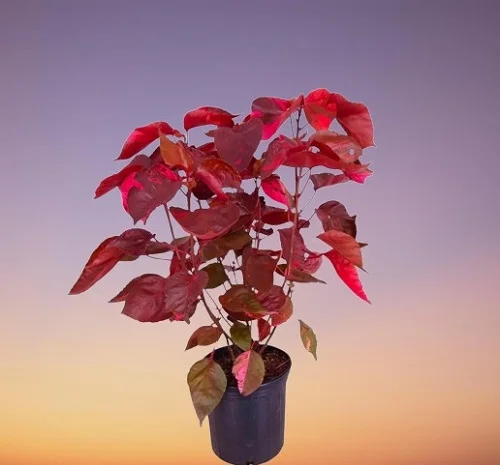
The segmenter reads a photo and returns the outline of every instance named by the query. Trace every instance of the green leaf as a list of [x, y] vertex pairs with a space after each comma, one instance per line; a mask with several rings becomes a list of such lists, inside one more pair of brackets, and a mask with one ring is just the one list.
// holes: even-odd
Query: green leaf
[[194, 331], [188, 342], [185, 350], [188, 350], [194, 347], [199, 346], [207, 346], [216, 343], [219, 339], [222, 334], [221, 328], [210, 326], [203, 326]]
[[246, 312], [253, 315], [267, 314], [268, 312], [262, 307], [255, 294], [244, 285], [233, 285], [227, 292], [219, 297], [219, 300], [221, 304], [227, 311], [236, 313], [241, 312]]
[[205, 271], [208, 275], [208, 282], [205, 289], [212, 289], [217, 287], [221, 285], [228, 280], [228, 278], [223, 265], [220, 263], [213, 263], [208, 265], [201, 270]]
[[227, 379], [225, 374], [220, 365], [215, 362], [212, 358], [204, 358], [193, 365], [188, 373], [187, 380], [191, 394], [192, 399], [195, 410], [200, 421], [200, 427], [203, 421], [217, 406], [224, 395], [227, 385]]
[[300, 333], [301, 339], [306, 350], [310, 352], [314, 357], [317, 361], [317, 341], [316, 336], [311, 328], [301, 320], [299, 320], [300, 326]]
[[[303, 283], [320, 283], [327, 284], [321, 280], [316, 278], [312, 275], [306, 272], [296, 269], [292, 268], [289, 275], [288, 279], [291, 281]], [[285, 276], [287, 264], [278, 265], [276, 270], [280, 275]]]
[[252, 350], [248, 350], [237, 357], [234, 363], [232, 371], [237, 381], [239, 391], [243, 396], [247, 396], [251, 394], [260, 387], [264, 379], [265, 369], [264, 361], [258, 353]]
[[250, 349], [252, 342], [251, 332], [250, 328], [246, 325], [238, 321], [237, 321], [230, 327], [230, 332], [231, 338], [235, 344], [243, 350], [246, 351]]
[[204, 261], [207, 261], [216, 258], [223, 258], [231, 250], [240, 250], [252, 240], [250, 235], [245, 230], [240, 230], [225, 235], [205, 243], [202, 248], [202, 257]]

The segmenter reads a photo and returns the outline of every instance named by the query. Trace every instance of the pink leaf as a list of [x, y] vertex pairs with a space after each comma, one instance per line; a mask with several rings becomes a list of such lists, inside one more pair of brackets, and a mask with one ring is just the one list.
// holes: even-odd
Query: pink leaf
[[216, 107], [204, 106], [187, 113], [184, 118], [184, 127], [186, 131], [199, 126], [211, 125], [231, 127], [233, 126], [233, 119], [238, 115], [234, 115], [225, 110]]
[[[319, 268], [322, 262], [322, 258], [321, 255], [309, 251], [305, 246], [304, 241], [299, 231], [295, 231], [293, 235], [293, 227], [282, 229], [279, 230], [281, 244], [283, 253], [283, 257], [290, 265], [292, 270], [297, 269], [311, 274], [316, 272]], [[292, 244], [292, 237], [293, 239], [293, 247]], [[291, 249], [292, 254], [289, 253]]]
[[337, 201], [329, 201], [324, 203], [316, 210], [316, 214], [321, 221], [324, 231], [335, 230], [343, 232], [355, 238], [357, 234], [356, 220], [356, 216], [350, 216], [347, 211], [344, 205]]
[[140, 228], [134, 228], [126, 231], [116, 238], [113, 244], [116, 247], [122, 250], [125, 254], [133, 256], [139, 256], [145, 254], [147, 248], [154, 235], [148, 231]]
[[165, 204], [171, 200], [180, 188], [181, 184], [181, 180], [177, 174], [168, 168], [162, 163], [156, 163], [147, 170], [136, 173], [127, 178], [121, 186], [122, 194], [125, 208], [136, 224], [140, 219], [145, 223], [150, 214], [159, 206]]
[[268, 291], [264, 292], [259, 292], [257, 297], [261, 305], [264, 309], [270, 313], [276, 313], [280, 311], [286, 302], [286, 296], [281, 286], [276, 285], [272, 285]]
[[237, 125], [231, 128], [225, 127], [219, 127], [214, 134], [214, 140], [217, 151], [222, 159], [234, 167], [239, 172], [244, 171], [248, 166], [252, 158], [260, 143], [262, 134], [262, 122], [257, 119], [252, 119], [247, 122]]
[[356, 268], [343, 256], [335, 250], [332, 250], [324, 254], [331, 262], [338, 275], [351, 290], [359, 297], [369, 303], [371, 303], [364, 292], [361, 282], [360, 282]]
[[202, 271], [198, 271], [194, 275], [190, 275], [187, 271], [182, 271], [169, 276], [165, 281], [165, 304], [169, 311], [173, 314], [171, 319], [179, 321], [188, 321], [193, 314], [200, 295], [208, 282], [208, 276], [206, 272]]
[[267, 150], [263, 155], [261, 159], [259, 173], [262, 180], [269, 176], [284, 163], [287, 157], [287, 153], [289, 149], [295, 146], [291, 140], [283, 136], [279, 136], [270, 143]]
[[316, 89], [307, 95], [304, 100], [304, 110], [306, 118], [310, 125], [316, 130], [327, 129], [337, 114], [337, 105], [336, 100], [327, 89]]
[[241, 179], [237, 171], [232, 166], [220, 159], [216, 158], [212, 158], [203, 161], [200, 165], [195, 175], [206, 184], [212, 192], [222, 199], [227, 199], [227, 195], [222, 189], [223, 187], [238, 188], [241, 183]]
[[291, 208], [294, 204], [294, 200], [292, 196], [288, 191], [285, 185], [281, 181], [278, 175], [273, 174], [266, 178], [262, 180], [261, 186], [263, 190], [270, 198]]
[[271, 330], [271, 326], [265, 319], [261, 318], [257, 321], [258, 327], [259, 341], [262, 341], [267, 338], [270, 334]]
[[105, 194], [114, 188], [119, 187], [122, 183], [128, 176], [137, 172], [145, 168], [149, 167], [150, 163], [149, 157], [145, 155], [137, 155], [128, 165], [119, 172], [108, 177], [104, 179], [96, 189], [94, 198], [98, 198]]
[[316, 141], [329, 147], [340, 159], [346, 163], [352, 163], [358, 160], [362, 154], [362, 149], [358, 142], [353, 137], [326, 130], [318, 131], [311, 135], [309, 142]]
[[358, 243], [352, 236], [341, 231], [332, 229], [328, 231], [324, 232], [317, 236], [320, 239], [331, 247], [332, 247], [352, 264], [362, 269], [362, 257], [360, 245]]
[[232, 371], [237, 381], [239, 392], [244, 396], [248, 396], [260, 387], [263, 381], [265, 372], [265, 365], [260, 355], [256, 352], [252, 350], [241, 353], [235, 360]]
[[272, 288], [273, 284], [274, 271], [279, 260], [279, 256], [277, 259], [271, 257], [268, 251], [255, 249], [248, 247], [243, 252], [242, 272], [244, 281], [245, 284], [256, 289], [261, 292], [267, 292]]
[[286, 119], [299, 109], [303, 102], [303, 96], [296, 97], [298, 98], [287, 100], [274, 97], [263, 97], [255, 99], [252, 103], [252, 112], [249, 117], [250, 119], [257, 118], [261, 119], [263, 123], [262, 140], [267, 140], [273, 136]]
[[292, 301], [290, 297], [286, 297], [285, 302], [278, 312], [273, 313], [271, 316], [271, 322], [272, 326], [277, 326], [284, 323], [289, 320], [293, 313], [293, 305]]
[[238, 220], [240, 216], [240, 208], [232, 202], [227, 203], [207, 209], [199, 209], [192, 212], [176, 207], [171, 207], [170, 212], [185, 231], [196, 236], [200, 239], [205, 240], [210, 240], [225, 234]]
[[313, 184], [314, 190], [317, 190], [321, 188], [338, 184], [347, 182], [351, 179], [344, 174], [337, 175], [329, 173], [322, 173], [320, 174], [311, 174], [310, 178]]
[[123, 146], [120, 154], [117, 159], [128, 159], [135, 155], [159, 137], [159, 131], [166, 135], [173, 135], [177, 137], [182, 137], [182, 134], [165, 122], [154, 122], [145, 126], [136, 128], [128, 137]]

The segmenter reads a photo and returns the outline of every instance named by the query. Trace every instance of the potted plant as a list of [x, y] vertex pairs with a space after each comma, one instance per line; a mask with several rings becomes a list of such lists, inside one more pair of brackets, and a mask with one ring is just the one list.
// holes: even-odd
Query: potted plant
[[[357, 241], [356, 217], [350, 215], [340, 202], [332, 200], [322, 204], [306, 216], [309, 203], [303, 199], [307, 192], [350, 181], [361, 183], [373, 172], [360, 159], [363, 149], [373, 145], [373, 127], [367, 107], [323, 88], [292, 99], [262, 97], [253, 101], [250, 113], [237, 124], [235, 115], [216, 107], [201, 107], [184, 115], [185, 135], [165, 122], [155, 122], [134, 130], [125, 141], [118, 160], [131, 160], [121, 171], [104, 179], [95, 192], [96, 199], [116, 187], [121, 191], [123, 206], [134, 222], [145, 222], [156, 208], [164, 210], [172, 238], [167, 241], [159, 241], [153, 233], [141, 228], [133, 228], [103, 241], [92, 254], [70, 292], [76, 294], [86, 291], [120, 262], [158, 254], [168, 254], [165, 275], [144, 274], [132, 280], [110, 302], [124, 303], [122, 313], [140, 322], [189, 322], [195, 311], [206, 312], [209, 324], [196, 328], [187, 342], [186, 350], [199, 346], [214, 346], [222, 339], [224, 345], [191, 366], [187, 379], [195, 410], [201, 423], [208, 415], [213, 449], [221, 459], [236, 465], [265, 462], [276, 456], [283, 446], [285, 391], [291, 360], [285, 352], [268, 344], [277, 328], [291, 318], [293, 311], [292, 297], [295, 283], [322, 283], [315, 275], [325, 256], [344, 283], [358, 296], [368, 302], [358, 277], [357, 268], [362, 269], [361, 243]], [[312, 251], [305, 244], [302, 233], [315, 217], [321, 223], [323, 232], [317, 237], [325, 243], [325, 251]], [[299, 333], [305, 347], [316, 359], [317, 341], [313, 330], [299, 318]], [[188, 144], [188, 131], [201, 126], [212, 126], [206, 134], [208, 142], [197, 146]], [[288, 188], [277, 173], [291, 168], [292, 185]], [[288, 119], [293, 129], [288, 136], [276, 133]], [[140, 152], [156, 140], [159, 146], [148, 156]], [[340, 133], [329, 129], [335, 119], [346, 133]], [[174, 234], [174, 221], [186, 233], [181, 238]], [[261, 142], [270, 140], [261, 156], [256, 155]]]

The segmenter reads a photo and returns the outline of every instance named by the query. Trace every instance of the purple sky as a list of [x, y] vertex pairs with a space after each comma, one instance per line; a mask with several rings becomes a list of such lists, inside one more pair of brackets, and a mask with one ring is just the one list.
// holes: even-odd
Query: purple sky
[[[100, 180], [123, 166], [113, 161], [131, 129], [159, 119], [181, 128], [184, 112], [203, 105], [219, 106], [235, 113], [245, 114], [256, 96], [292, 97], [322, 86], [368, 106], [374, 119], [376, 147], [363, 155], [376, 173], [364, 186], [348, 185], [318, 193], [317, 204], [334, 196], [358, 217], [359, 239], [370, 244], [363, 252], [369, 275], [361, 276], [374, 307], [366, 307], [335, 283], [335, 308], [330, 309], [332, 287], [298, 290], [296, 308], [302, 307], [325, 341], [349, 335], [366, 324], [366, 339], [359, 338], [359, 350], [368, 352], [382, 340], [394, 342], [391, 351], [433, 348], [421, 361], [454, 371], [443, 385], [449, 390], [477, 366], [483, 367], [476, 377], [478, 389], [500, 390], [498, 359], [499, 304], [498, 279], [500, 208], [498, 137], [500, 97], [500, 3], [493, 1], [247, 1], [3, 1], [0, 5], [0, 107], [2, 143], [0, 262], [3, 321], [0, 326], [0, 380], [5, 376], [8, 396], [21, 395], [9, 382], [14, 378], [31, 380], [31, 363], [65, 371], [56, 353], [80, 353], [92, 340], [104, 345], [107, 335], [120, 328], [119, 308], [105, 304], [129, 279], [152, 267], [149, 261], [118, 272], [84, 296], [66, 296], [91, 251], [100, 241], [131, 226], [130, 219], [121, 209], [118, 191], [94, 201], [93, 192]], [[165, 220], [157, 213], [148, 226], [161, 237]], [[3, 437], [8, 438], [7, 427], [0, 419], [0, 459]], [[175, 376], [183, 378], [189, 364], [183, 359]], [[500, 407], [498, 403], [484, 405], [485, 412]], [[329, 268], [320, 273], [335, 282]], [[286, 332], [281, 342], [294, 347]], [[312, 306], [309, 291], [319, 299]], [[182, 345], [168, 349], [180, 354]]]

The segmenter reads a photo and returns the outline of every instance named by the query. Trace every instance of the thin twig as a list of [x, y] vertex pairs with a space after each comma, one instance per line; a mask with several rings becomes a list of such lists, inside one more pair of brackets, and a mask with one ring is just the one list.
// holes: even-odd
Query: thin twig
[[176, 239], [170, 214], [167, 204], [164, 204], [164, 207], [169, 225], [172, 237], [174, 240]]
[[234, 344], [234, 342], [227, 332], [224, 329], [220, 323], [220, 322], [210, 309], [206, 301], [204, 294], [202, 292], [201, 296], [201, 300], [205, 307], [207, 311], [207, 312], [214, 323], [222, 332], [224, 336]]

